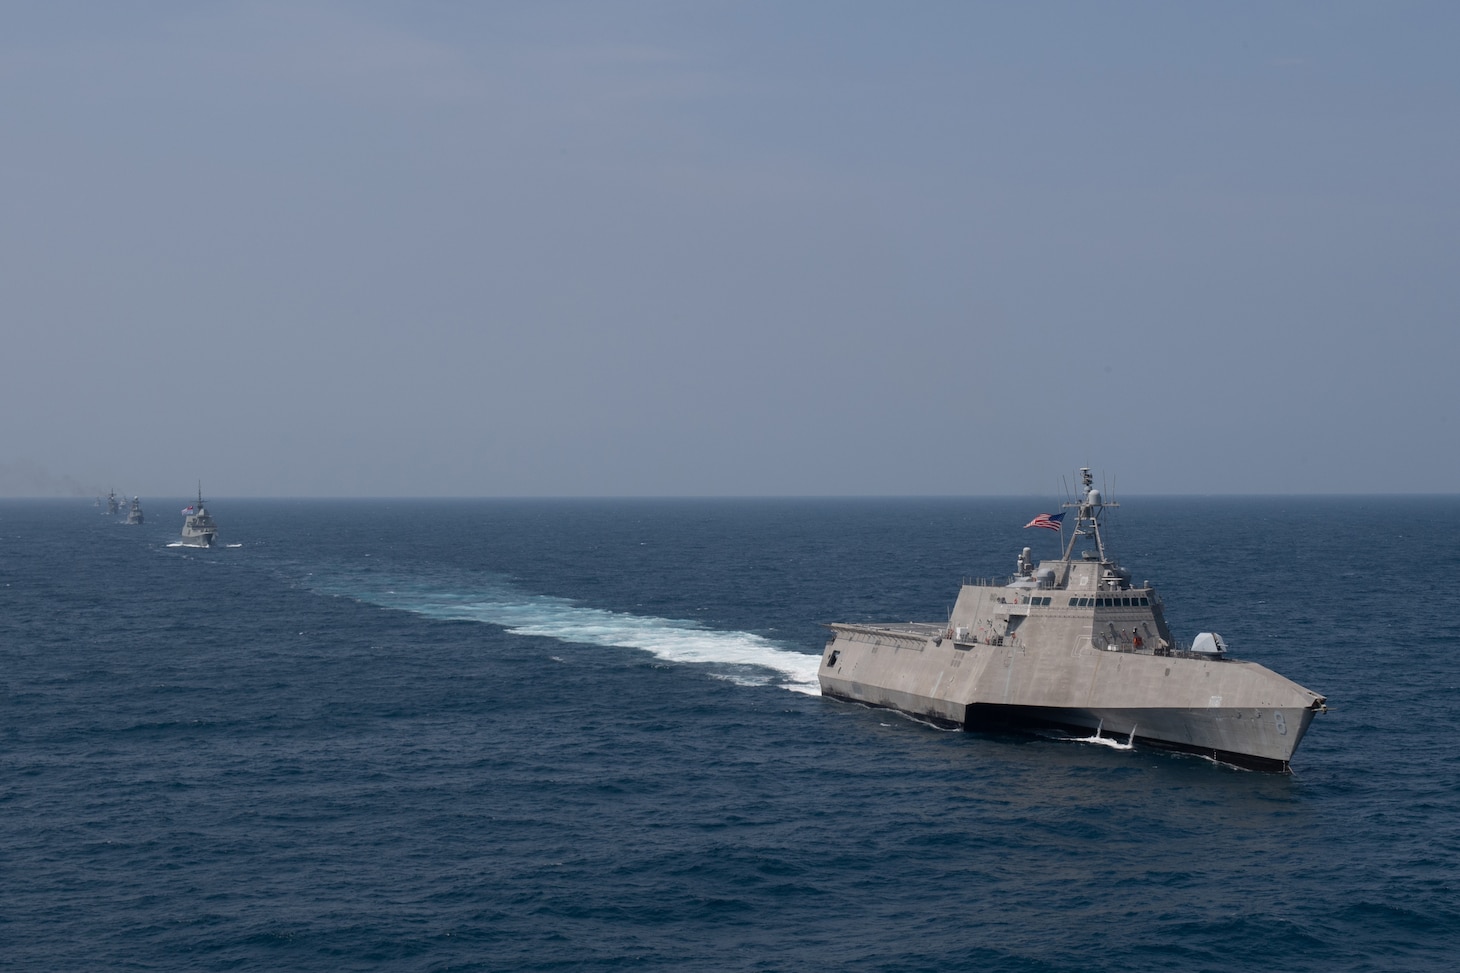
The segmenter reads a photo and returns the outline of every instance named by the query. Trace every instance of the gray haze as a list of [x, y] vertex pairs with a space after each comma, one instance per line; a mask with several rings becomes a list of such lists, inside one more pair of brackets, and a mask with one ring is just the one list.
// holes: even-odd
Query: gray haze
[[23, 3], [0, 11], [0, 286], [0, 495], [191, 494], [200, 478], [207, 496], [1050, 494], [1077, 465], [1094, 465], [1132, 493], [1456, 492], [1460, 282], [1460, 7], [1451, 4], [655, 2], [390, 3]]

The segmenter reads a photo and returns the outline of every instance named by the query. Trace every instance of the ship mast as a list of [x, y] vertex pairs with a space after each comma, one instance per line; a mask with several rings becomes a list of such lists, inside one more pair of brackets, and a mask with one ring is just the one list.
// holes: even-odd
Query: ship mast
[[1077, 509], [1077, 514], [1073, 533], [1065, 551], [1063, 560], [1067, 563], [1071, 560], [1074, 546], [1081, 536], [1094, 536], [1099, 561], [1104, 564], [1107, 560], [1100, 528], [1100, 515], [1105, 508], [1118, 507], [1118, 503], [1104, 501], [1099, 491], [1093, 488], [1093, 477], [1089, 468], [1082, 468], [1081, 472], [1084, 490], [1083, 498], [1077, 502], [1072, 501], [1063, 503], [1061, 507]]

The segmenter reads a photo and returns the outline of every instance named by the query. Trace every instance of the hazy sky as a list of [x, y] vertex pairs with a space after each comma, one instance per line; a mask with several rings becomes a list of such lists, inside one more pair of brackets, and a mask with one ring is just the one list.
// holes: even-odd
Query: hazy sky
[[1052, 494], [1078, 465], [1094, 466], [1129, 493], [1458, 492], [1460, 484], [1460, 5], [1388, 3], [649, 2], [16, 2], [0, 6], [0, 495], [124, 493], [226, 496]]

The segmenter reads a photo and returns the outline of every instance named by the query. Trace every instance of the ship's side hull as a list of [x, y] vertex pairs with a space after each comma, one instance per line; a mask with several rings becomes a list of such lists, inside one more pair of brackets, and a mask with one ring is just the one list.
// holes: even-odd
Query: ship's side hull
[[181, 538], [181, 543], [186, 546], [202, 547], [205, 548], [213, 546], [217, 535], [213, 533], [197, 534], [184, 534]]
[[200, 547], [211, 547], [215, 545], [218, 529], [216, 523], [200, 505], [198, 511], [186, 517], [182, 528], [181, 539], [184, 545]]
[[[964, 728], [972, 730], [1000, 726], [1057, 728], [1075, 733], [1096, 733], [1123, 741], [1205, 756], [1222, 762], [1256, 770], [1288, 772], [1292, 750], [1305, 733], [1316, 711], [1310, 708], [1257, 712], [1230, 708], [1183, 710], [1154, 708], [1132, 709], [1053, 709], [985, 704], [970, 706]], [[1277, 733], [1277, 719], [1296, 740], [1287, 748], [1262, 740]], [[1269, 755], [1286, 751], [1288, 757]]]
[[1323, 698], [1254, 663], [1222, 659], [1176, 658], [1097, 649], [1086, 639], [1064, 644], [1000, 645], [956, 642], [930, 626], [881, 627], [833, 625], [833, 638], [823, 655], [819, 679], [823, 695], [893, 709], [942, 725], [975, 728], [1001, 725], [1058, 727], [1125, 738], [1133, 733], [1137, 742], [1207, 755], [1238, 765], [1284, 771]]

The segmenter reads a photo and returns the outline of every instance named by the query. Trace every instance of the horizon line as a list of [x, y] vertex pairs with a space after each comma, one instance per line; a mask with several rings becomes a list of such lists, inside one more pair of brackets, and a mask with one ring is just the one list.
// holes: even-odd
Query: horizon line
[[[949, 494], [783, 494], [467, 494], [435, 495], [407, 494], [354, 495], [308, 494], [260, 494], [221, 495], [213, 499], [234, 500], [409, 501], [682, 501], [707, 500], [725, 501], [804, 500], [1012, 500], [1049, 499], [1053, 494], [973, 493]], [[1303, 499], [1370, 498], [1460, 498], [1460, 492], [1389, 491], [1383, 492], [1334, 492], [1139, 492], [1119, 495], [1138, 499], [1263, 498]], [[0, 500], [60, 500], [93, 501], [106, 495], [56, 494], [0, 495]], [[150, 494], [155, 499], [187, 499], [190, 495]], [[1119, 497], [1111, 497], [1107, 502], [1119, 502]]]

